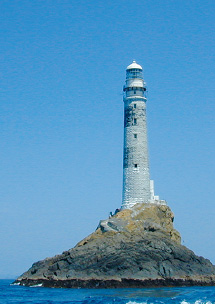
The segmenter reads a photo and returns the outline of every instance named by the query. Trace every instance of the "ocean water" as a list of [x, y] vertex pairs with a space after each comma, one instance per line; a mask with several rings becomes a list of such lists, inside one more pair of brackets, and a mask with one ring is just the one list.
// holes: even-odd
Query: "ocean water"
[[169, 288], [124, 289], [63, 289], [45, 288], [38, 286], [32, 287], [14, 286], [10, 286], [11, 280], [0, 280], [0, 304], [18, 303], [41, 304], [41, 303], [52, 304], [71, 304], [75, 303], [84, 304], [146, 304], [163, 303], [198, 304], [215, 304], [215, 287], [191, 287]]

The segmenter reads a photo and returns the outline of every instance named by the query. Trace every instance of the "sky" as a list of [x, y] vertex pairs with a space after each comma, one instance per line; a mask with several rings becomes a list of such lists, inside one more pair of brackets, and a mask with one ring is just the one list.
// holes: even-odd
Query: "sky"
[[71, 248], [79, 241], [95, 230], [100, 220], [107, 218], [109, 213], [121, 206], [122, 188], [123, 114], [122, 87], [125, 81], [125, 69], [134, 59], [143, 66], [148, 91], [147, 115], [151, 178], [155, 181], [155, 193], [165, 199], [175, 215], [174, 227], [180, 231], [184, 245], [215, 263], [215, 122], [214, 118], [215, 84], [215, 2], [211, 0], [135, 0], [105, 0], [35, 0], [2, 0], [0, 4], [0, 26], [1, 30], [0, 45], [0, 150], [0, 278], [13, 278], [23, 273], [36, 261], [53, 256]]

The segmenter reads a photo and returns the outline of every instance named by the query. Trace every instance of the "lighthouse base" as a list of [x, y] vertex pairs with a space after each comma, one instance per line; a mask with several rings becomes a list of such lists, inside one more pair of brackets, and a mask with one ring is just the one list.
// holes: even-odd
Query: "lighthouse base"
[[123, 204], [121, 208], [121, 210], [128, 209], [132, 209], [135, 205], [140, 204], [148, 204], [161, 205], [165, 205], [166, 207], [167, 203], [165, 200], [161, 200], [156, 198], [152, 198], [147, 201], [143, 202], [130, 203], [124, 204]]

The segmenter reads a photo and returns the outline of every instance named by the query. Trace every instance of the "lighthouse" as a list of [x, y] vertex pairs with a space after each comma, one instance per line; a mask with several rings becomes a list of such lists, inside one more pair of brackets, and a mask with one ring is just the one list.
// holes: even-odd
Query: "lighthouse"
[[134, 61], [126, 68], [126, 81], [123, 89], [124, 93], [123, 99], [124, 103], [124, 141], [123, 164], [123, 190], [122, 209], [128, 209], [132, 207], [137, 203], [146, 203], [154, 199], [154, 192], [152, 188], [153, 186], [153, 182], [150, 183], [149, 167], [148, 152], [147, 131], [146, 108], [146, 85], [143, 78], [143, 71], [141, 66]]

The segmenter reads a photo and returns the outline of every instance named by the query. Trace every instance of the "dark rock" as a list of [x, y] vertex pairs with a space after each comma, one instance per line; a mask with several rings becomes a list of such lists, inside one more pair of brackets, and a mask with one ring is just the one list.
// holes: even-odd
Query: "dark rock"
[[55, 256], [33, 264], [31, 268], [17, 279], [16, 283], [29, 286], [37, 284], [41, 284], [47, 287], [81, 287], [92, 288], [127, 287], [172, 286], [215, 285], [215, 266], [212, 265], [209, 260], [197, 256], [190, 250], [180, 244], [180, 235], [172, 226], [173, 214], [169, 207], [160, 205], [143, 204], [134, 206], [131, 210], [123, 210], [105, 221], [101, 221], [97, 230], [92, 234], [77, 244], [74, 248], [64, 252], [60, 255]]

